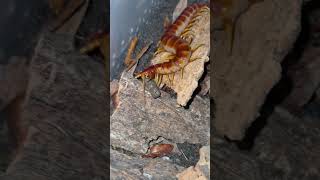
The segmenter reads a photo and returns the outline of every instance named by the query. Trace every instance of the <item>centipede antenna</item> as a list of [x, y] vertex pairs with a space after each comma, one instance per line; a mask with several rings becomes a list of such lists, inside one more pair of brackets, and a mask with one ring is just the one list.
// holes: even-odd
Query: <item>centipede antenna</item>
[[158, 74], [155, 74], [155, 76], [154, 80], [157, 85], [158, 83]]
[[145, 78], [146, 77], [142, 76], [143, 88], [143, 92], [144, 102], [144, 106], [146, 103], [145, 90]]

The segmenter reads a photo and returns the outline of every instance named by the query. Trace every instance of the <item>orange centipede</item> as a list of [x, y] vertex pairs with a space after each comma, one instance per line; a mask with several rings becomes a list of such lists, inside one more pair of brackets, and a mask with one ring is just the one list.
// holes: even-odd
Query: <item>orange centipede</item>
[[205, 12], [209, 10], [207, 4], [195, 3], [185, 8], [178, 18], [176, 19], [174, 23], [169, 26], [166, 30], [160, 41], [158, 50], [157, 50], [156, 54], [162, 51], [166, 51], [172, 54], [170, 57], [168, 62], [159, 63], [159, 64], [152, 65], [141, 72], [136, 74], [136, 78], [141, 78], [143, 82], [143, 87], [145, 87], [144, 82], [145, 78], [150, 79], [155, 79], [158, 85], [160, 84], [163, 75], [172, 75], [172, 81], [175, 73], [181, 70], [181, 74], [183, 78], [183, 70], [185, 66], [197, 59], [190, 59], [192, 54], [199, 46], [195, 49], [191, 49], [190, 44], [191, 42], [186, 40], [191, 34], [189, 30], [193, 24], [197, 21], [197, 17], [200, 17], [202, 12]]

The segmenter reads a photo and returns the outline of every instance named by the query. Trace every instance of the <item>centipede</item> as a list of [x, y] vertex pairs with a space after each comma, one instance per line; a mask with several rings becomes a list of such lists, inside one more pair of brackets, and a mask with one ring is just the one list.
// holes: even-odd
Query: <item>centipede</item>
[[195, 34], [190, 30], [193, 25], [201, 18], [202, 14], [210, 12], [208, 5], [203, 3], [195, 3], [185, 8], [176, 20], [172, 24], [168, 26], [158, 45], [158, 49], [155, 54], [162, 52], [169, 52], [170, 56], [167, 57], [167, 61], [158, 64], [152, 65], [140, 72], [135, 75], [135, 78], [141, 78], [143, 83], [143, 87], [145, 88], [145, 79], [154, 79], [157, 85], [161, 85], [162, 77], [167, 74], [169, 80], [173, 83], [174, 76], [176, 72], [181, 71], [181, 76], [183, 79], [183, 72], [185, 67], [190, 63], [201, 58], [195, 58], [191, 59], [192, 53], [196, 51], [202, 44], [192, 49], [190, 45]]

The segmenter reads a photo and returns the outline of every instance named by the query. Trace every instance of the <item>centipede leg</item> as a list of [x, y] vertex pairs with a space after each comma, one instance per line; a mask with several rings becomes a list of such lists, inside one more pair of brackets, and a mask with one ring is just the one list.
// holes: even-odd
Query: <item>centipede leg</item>
[[172, 73], [171, 86], [173, 86], [174, 77], [175, 73]]
[[155, 76], [154, 80], [157, 85], [159, 80], [158, 74], [155, 74]]
[[[170, 74], [167, 75], [170, 85], [171, 86], [173, 86], [173, 79], [172, 79], [170, 78]], [[174, 78], [174, 72], [173, 74], [173, 78]]]
[[173, 85], [175, 73], [173, 73], [172, 78], [172, 85]]
[[145, 90], [145, 77], [142, 77], [143, 85], [143, 94], [144, 100], [144, 104], [146, 104]]
[[[201, 19], [199, 18], [193, 18], [189, 23], [187, 27], [185, 28], [190, 28], [191, 27]], [[197, 16], [197, 17], [201, 17], [199, 16], [201, 15]]]
[[185, 40], [190, 44], [192, 43], [195, 36], [194, 34], [185, 34], [180, 37]]
[[158, 88], [161, 84], [162, 82], [162, 77], [164, 76], [159, 74], [159, 80], [157, 84]]
[[168, 60], [169, 61], [175, 58], [177, 56], [175, 54], [171, 54], [165, 57], [167, 61]]
[[154, 53], [154, 57], [155, 56], [160, 53], [164, 52], [165, 50], [165, 49], [161, 47], [159, 48], [158, 48], [156, 52]]
[[203, 46], [205, 46], [205, 44], [201, 44], [196, 47], [192, 49], [191, 50], [192, 54], [193, 53], [198, 49]]
[[198, 60], [203, 58], [196, 57], [198, 58], [193, 58], [188, 61], [191, 62]]
[[181, 79], [183, 79], [184, 66], [181, 70]]
[[206, 6], [200, 10], [199, 13], [206, 13], [210, 12], [210, 8]]

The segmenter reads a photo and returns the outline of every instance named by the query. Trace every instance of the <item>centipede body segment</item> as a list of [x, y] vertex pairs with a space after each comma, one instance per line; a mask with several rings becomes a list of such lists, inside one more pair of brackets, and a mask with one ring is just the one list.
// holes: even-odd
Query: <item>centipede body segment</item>
[[[190, 28], [197, 19], [203, 13], [209, 12], [209, 7], [205, 4], [197, 3], [189, 6], [185, 9], [175, 21], [166, 30], [160, 41], [158, 50], [155, 54], [165, 51], [171, 53], [169, 61], [153, 65], [147, 68], [143, 71], [137, 74], [135, 78], [142, 78], [144, 82], [144, 78], [154, 79], [159, 85], [163, 75], [168, 75], [169, 79], [173, 80], [175, 73], [179, 71], [183, 74], [183, 70], [189, 63], [196, 59], [190, 59], [193, 51], [199, 47], [191, 50], [190, 44], [192, 40], [192, 33], [190, 30]], [[191, 38], [191, 41], [187, 41], [187, 38]]]

